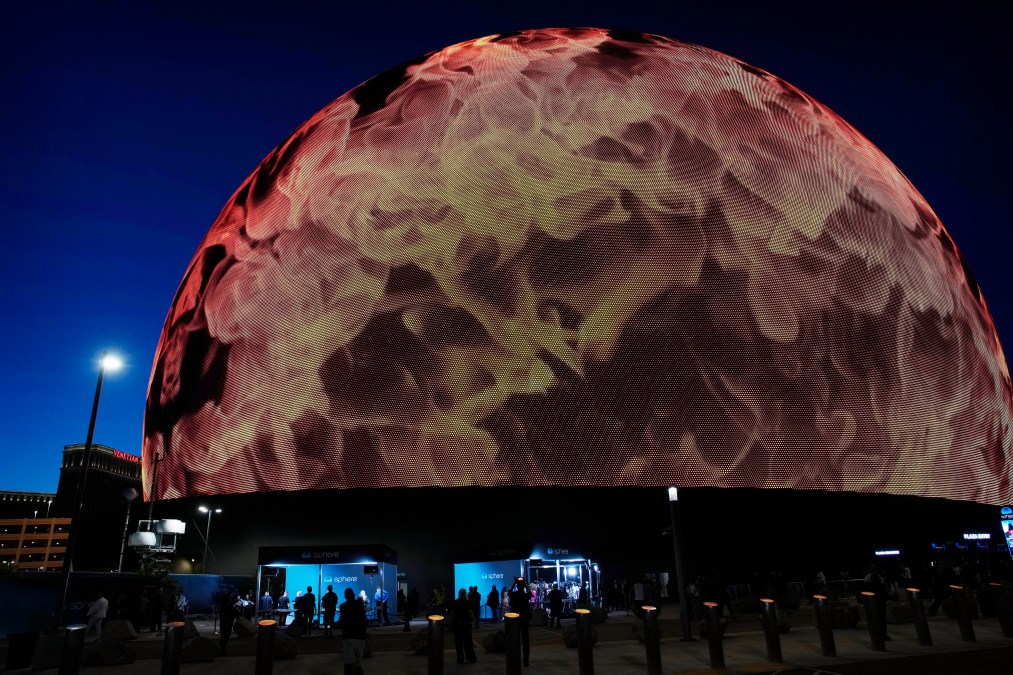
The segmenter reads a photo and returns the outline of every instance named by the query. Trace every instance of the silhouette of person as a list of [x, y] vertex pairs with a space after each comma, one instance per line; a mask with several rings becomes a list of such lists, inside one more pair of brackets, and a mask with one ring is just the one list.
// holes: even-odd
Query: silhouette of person
[[286, 624], [291, 608], [290, 599], [286, 591], [282, 591], [282, 594], [278, 597], [277, 609], [279, 617], [279, 623], [282, 627]]
[[457, 663], [464, 664], [466, 659], [469, 664], [477, 661], [471, 631], [474, 620], [472, 612], [472, 601], [466, 591], [462, 587], [459, 591], [457, 599], [453, 602], [451, 612], [451, 623], [457, 656]]
[[381, 625], [385, 626], [390, 625], [388, 612], [389, 594], [382, 586], [378, 586], [374, 595], [375, 612], [377, 622]]
[[220, 630], [219, 649], [218, 653], [223, 656], [227, 655], [227, 645], [230, 639], [233, 629], [237, 614], [236, 608], [239, 598], [237, 594], [228, 592], [222, 592], [219, 596], [219, 612]]
[[303, 596], [303, 609], [306, 622], [306, 631], [308, 636], [311, 632], [313, 618], [316, 613], [317, 608], [315, 595], [313, 594], [311, 586], [307, 586], [306, 592]]
[[333, 636], [333, 625], [338, 602], [338, 598], [331, 585], [327, 585], [327, 592], [321, 597], [321, 605], [323, 612], [323, 616], [324, 636]]
[[509, 602], [511, 611], [518, 614], [518, 618], [522, 647], [522, 657], [524, 666], [529, 666], [530, 648], [529, 626], [531, 617], [530, 592], [523, 577], [517, 577], [514, 582], [509, 593]]
[[492, 622], [494, 623], [498, 622], [498, 611], [500, 603], [500, 594], [495, 585], [493, 585], [490, 592], [487, 597], [486, 604], [490, 609]]
[[563, 592], [559, 589], [558, 584], [553, 584], [552, 590], [547, 594], [547, 598], [549, 609], [549, 628], [553, 627], [554, 624], [561, 629], [561, 618], [563, 611]]
[[467, 595], [473, 617], [474, 627], [479, 630], [480, 613], [481, 611], [482, 598], [477, 586], [470, 587]]
[[366, 638], [367, 624], [364, 606], [351, 588], [346, 588], [344, 592], [345, 601], [339, 606], [340, 616], [337, 626], [342, 630], [342, 639], [341, 643], [344, 668], [344, 675], [358, 675], [363, 672], [362, 665], [363, 652]]

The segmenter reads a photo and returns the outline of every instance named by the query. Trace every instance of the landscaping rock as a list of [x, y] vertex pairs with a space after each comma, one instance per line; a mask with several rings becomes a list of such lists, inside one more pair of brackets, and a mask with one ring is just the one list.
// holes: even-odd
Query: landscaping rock
[[214, 661], [218, 652], [218, 642], [212, 638], [201, 636], [197, 636], [183, 642], [181, 652], [181, 662], [189, 663]]
[[273, 660], [281, 660], [294, 659], [298, 654], [298, 642], [285, 632], [276, 632], [273, 643], [272, 654]]
[[499, 630], [492, 633], [486, 633], [483, 637], [482, 645], [487, 653], [505, 653], [506, 649], [505, 631]]
[[250, 619], [243, 617], [238, 617], [234, 623], [233, 629], [238, 637], [245, 638], [254, 636], [256, 633], [256, 629]]
[[133, 663], [136, 659], [135, 651], [125, 642], [114, 640], [104, 637], [97, 640], [85, 649], [82, 659], [82, 665], [91, 667], [102, 666], [123, 665]]
[[107, 620], [102, 630], [103, 637], [119, 641], [138, 639], [138, 634], [131, 621], [119, 619], [121, 620]]

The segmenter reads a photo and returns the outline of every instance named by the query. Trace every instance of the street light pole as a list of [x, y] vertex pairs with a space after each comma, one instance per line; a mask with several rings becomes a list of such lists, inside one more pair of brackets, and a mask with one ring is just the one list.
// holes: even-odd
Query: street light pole
[[62, 588], [56, 597], [52, 624], [53, 628], [59, 628], [62, 621], [62, 616], [67, 597], [75, 550], [81, 529], [80, 524], [85, 488], [92, 450], [92, 443], [104, 376], [107, 369], [111, 372], [118, 370], [122, 365], [122, 361], [117, 357], [104, 351], [100, 360], [99, 370], [84, 451], [81, 470], [75, 493], [75, 497], [72, 507], [71, 520], [63, 565]]
[[212, 509], [202, 505], [197, 508], [202, 513], [207, 513], [207, 524], [205, 534], [205, 541], [204, 556], [202, 560], [202, 573], [207, 574], [207, 559], [209, 547], [210, 528], [212, 513], [221, 513], [223, 509], [219, 508]]
[[117, 572], [122, 573], [123, 562], [128, 536], [130, 516], [132, 504], [139, 494], [136, 489], [131, 487], [124, 490], [123, 497], [127, 503], [126, 517], [125, 521], [120, 554]]
[[680, 613], [683, 637], [681, 641], [693, 641], [691, 623], [691, 609], [688, 605], [686, 587], [685, 567], [683, 557], [681, 524], [679, 514], [678, 488], [673, 486], [668, 488], [668, 494], [670, 509], [677, 581], [677, 586], [680, 605]]

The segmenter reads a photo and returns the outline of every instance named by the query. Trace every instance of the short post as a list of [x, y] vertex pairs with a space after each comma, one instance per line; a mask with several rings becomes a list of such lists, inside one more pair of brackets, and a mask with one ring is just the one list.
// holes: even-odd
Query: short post
[[969, 614], [968, 603], [964, 587], [957, 585], [950, 585], [951, 597], [954, 602], [959, 627], [962, 640], [966, 642], [976, 642], [976, 638]]
[[1000, 583], [990, 582], [989, 587], [993, 595], [996, 609], [1003, 637], [1013, 637], [1013, 619], [1011, 619], [1009, 603], [1003, 587]]
[[828, 606], [828, 598], [824, 595], [813, 595], [816, 624], [820, 638], [822, 655], [826, 657], [837, 657], [836, 648], [831, 619]]
[[444, 623], [445, 617], [437, 614], [428, 615], [428, 675], [443, 675], [444, 669]]
[[160, 671], [161, 675], [178, 675], [180, 669], [184, 622], [169, 622], [166, 627], [163, 649], [162, 663]]
[[577, 619], [577, 637], [578, 659], [579, 675], [594, 675], [592, 635], [590, 616], [590, 610], [585, 608], [576, 609]]
[[720, 622], [721, 607], [718, 603], [712, 602], [703, 602], [706, 609], [706, 622], [708, 633], [709, 652], [711, 667], [715, 669], [721, 669], [725, 667], [722, 637]]
[[909, 603], [912, 613], [912, 618], [915, 626], [918, 644], [924, 646], [932, 646], [933, 643], [922, 601], [920, 594], [922, 592], [917, 588], [907, 588]]
[[768, 660], [772, 662], [782, 662], [783, 660], [779, 635], [777, 614], [776, 607], [776, 600], [767, 598], [761, 598], [761, 614], [762, 622], [765, 638]]
[[871, 648], [875, 651], [886, 651], [885, 638], [885, 626], [882, 626], [882, 621], [876, 606], [877, 601], [875, 593], [870, 591], [862, 591], [860, 594], [864, 605], [866, 622], [870, 638]]
[[507, 675], [521, 675], [521, 650], [520, 627], [519, 621], [520, 615], [515, 612], [504, 612], [506, 652], [506, 671]]
[[255, 675], [272, 675], [273, 667], [273, 648], [274, 642], [276, 621], [272, 620], [262, 620], [258, 622], [258, 628], [256, 650]]
[[647, 671], [648, 675], [661, 675], [662, 671], [660, 647], [660, 630], [658, 624], [658, 611], [656, 607], [648, 605], [642, 607], [644, 614], [644, 632], [647, 663]]
[[75, 675], [79, 674], [83, 652], [85, 636], [87, 626], [83, 624], [74, 624], [66, 627], [63, 641], [58, 675]]

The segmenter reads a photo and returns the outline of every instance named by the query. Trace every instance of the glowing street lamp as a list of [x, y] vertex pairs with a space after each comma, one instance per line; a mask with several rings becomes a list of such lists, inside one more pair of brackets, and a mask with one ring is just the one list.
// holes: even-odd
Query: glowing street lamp
[[80, 529], [81, 514], [92, 449], [92, 444], [103, 381], [106, 372], [114, 372], [123, 367], [123, 360], [116, 355], [103, 352], [99, 364], [99, 370], [84, 451], [80, 475], [75, 492], [75, 499], [72, 505], [71, 523], [64, 557], [63, 570], [62, 591], [58, 596], [53, 618], [53, 628], [59, 627], [66, 601], [76, 545]]
[[220, 514], [223, 510], [220, 508], [215, 508], [213, 509], [202, 505], [197, 508], [202, 513], [207, 513], [207, 524], [205, 534], [205, 543], [204, 556], [202, 560], [202, 572], [206, 574], [207, 572], [206, 566], [209, 546], [210, 529], [212, 513], [216, 513]]

